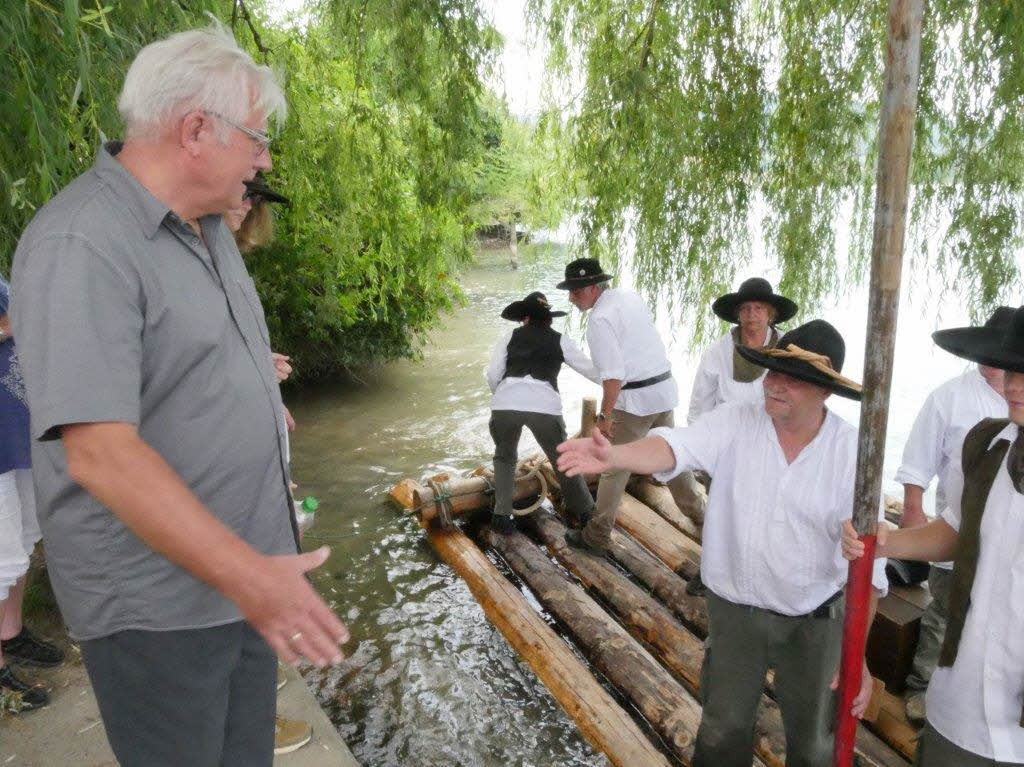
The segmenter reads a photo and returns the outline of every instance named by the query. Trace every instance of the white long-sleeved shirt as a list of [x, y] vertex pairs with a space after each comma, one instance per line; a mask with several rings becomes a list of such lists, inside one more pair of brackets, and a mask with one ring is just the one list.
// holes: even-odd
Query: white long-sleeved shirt
[[[587, 338], [591, 356], [602, 381], [615, 379], [626, 383], [650, 378], [671, 370], [664, 345], [655, 327], [650, 311], [638, 294], [625, 290], [611, 287], [603, 291], [591, 311], [587, 329]], [[674, 378], [670, 377], [664, 381], [643, 388], [620, 391], [615, 407], [634, 415], [645, 416], [673, 410], [678, 403], [678, 390]]]
[[[916, 418], [904, 449], [902, 463], [895, 476], [895, 481], [901, 484], [913, 484], [926, 489], [937, 476], [935, 514], [941, 514], [948, 504], [946, 481], [952, 455], [958, 451], [967, 432], [982, 419], [989, 417], [1006, 417], [1007, 403], [983, 378], [976, 367], [942, 384], [929, 395]], [[934, 565], [949, 570], [953, 565], [947, 562]]]
[[[970, 602], [954, 665], [935, 668], [926, 695], [927, 720], [942, 736], [967, 751], [998, 762], [1024, 763], [1024, 729], [1019, 725], [1024, 697], [1024, 526], [1024, 497], [1014, 489], [1005, 461], [990, 490], [982, 520], [979, 559], [970, 596]], [[948, 504], [941, 516], [953, 529], [960, 530], [963, 478], [960, 455], [963, 440], [951, 458], [947, 489]], [[1003, 438], [1013, 443], [1019, 428], [1011, 423], [993, 441]]]
[[[493, 348], [486, 374], [486, 378], [492, 394], [491, 410], [514, 410], [559, 415], [563, 412], [560, 393], [546, 381], [536, 379], [530, 376], [504, 378], [507, 360], [507, 348], [515, 328], [503, 335]], [[560, 344], [565, 364], [588, 379], [600, 384], [600, 378], [592, 362], [566, 334], [560, 334]]]
[[[820, 431], [790, 464], [786, 459], [773, 424], [763, 405], [755, 403], [726, 403], [684, 428], [656, 428], [649, 433], [666, 440], [675, 457], [675, 468], [654, 476], [664, 482], [686, 470], [704, 470], [712, 476], [702, 536], [701, 576], [706, 586], [717, 595], [735, 603], [767, 609], [787, 615], [809, 614], [845, 586], [849, 569], [840, 549], [841, 523], [852, 514], [858, 431], [851, 425], [827, 409]], [[888, 586], [883, 559], [875, 561], [872, 582], [884, 594]]]
[[[703, 355], [696, 372], [691, 395], [688, 414], [688, 423], [692, 424], [697, 418], [726, 402], [749, 402], [764, 403], [763, 381], [764, 373], [752, 382], [739, 382], [734, 380], [733, 358], [734, 340], [731, 331], [711, 345]], [[761, 344], [766, 344], [772, 331], [769, 327]]]

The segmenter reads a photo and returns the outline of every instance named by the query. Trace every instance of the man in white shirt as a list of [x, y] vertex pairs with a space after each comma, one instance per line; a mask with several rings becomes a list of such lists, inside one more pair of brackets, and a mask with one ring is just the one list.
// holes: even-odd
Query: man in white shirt
[[736, 326], [712, 345], [704, 354], [696, 372], [689, 406], [688, 423], [692, 423], [703, 414], [726, 402], [743, 401], [763, 402], [763, 389], [761, 380], [765, 373], [764, 368], [752, 364], [739, 355], [736, 347], [769, 348], [776, 346], [779, 336], [776, 325], [785, 322], [796, 314], [798, 307], [792, 300], [774, 293], [771, 283], [762, 278], [750, 278], [742, 283], [738, 291], [722, 295], [712, 303], [712, 310], [718, 317]]
[[[927, 724], [918, 742], [919, 767], [1005, 767], [1024, 765], [1024, 517], [1024, 353], [1024, 306], [1015, 311], [1008, 327], [968, 327], [939, 331], [932, 335], [937, 345], [957, 356], [1005, 371], [1003, 390], [1009, 418], [987, 419], [972, 427], [951, 459], [946, 488], [947, 506], [939, 518], [923, 526], [887, 532], [879, 529], [878, 555], [926, 561], [954, 560], [948, 610], [948, 624], [937, 666], [929, 683], [926, 700]], [[843, 553], [851, 560], [863, 555], [864, 548], [849, 523], [844, 524]]]
[[[934, 509], [940, 514], [946, 507], [946, 476], [952, 456], [959, 451], [966, 433], [982, 419], [1005, 416], [1006, 403], [1003, 397], [1003, 370], [980, 364], [945, 383], [928, 396], [913, 425], [904, 450], [902, 463], [894, 478], [904, 486], [903, 514], [899, 526], [904, 528], [922, 526], [929, 521], [923, 510], [923, 495], [932, 480], [938, 478]], [[935, 562], [929, 570], [928, 583], [932, 599], [924, 613], [912, 670], [907, 680], [906, 713], [911, 721], [922, 723], [925, 718], [925, 690], [937, 662], [945, 630], [952, 562]], [[998, 307], [986, 323], [986, 327], [1007, 328], [1014, 310], [1009, 307]]]
[[556, 379], [563, 363], [589, 379], [600, 383], [592, 363], [569, 337], [551, 329], [552, 319], [567, 314], [562, 311], [552, 311], [543, 293], [533, 292], [523, 300], [512, 302], [502, 312], [501, 317], [521, 324], [501, 338], [494, 347], [486, 375], [492, 393], [490, 431], [495, 444], [494, 465], [495, 500], [491, 524], [497, 532], [506, 533], [515, 528], [512, 502], [520, 436], [524, 427], [530, 430], [556, 470], [560, 488], [569, 511], [581, 518], [589, 518], [594, 507], [593, 499], [582, 477], [566, 477], [557, 470], [556, 446], [567, 437]]
[[[651, 314], [643, 300], [634, 292], [609, 287], [610, 275], [605, 274], [597, 259], [582, 258], [572, 262], [565, 269], [565, 280], [556, 287], [569, 291], [569, 299], [581, 311], [591, 310], [586, 333], [591, 357], [600, 377], [603, 393], [597, 418], [599, 430], [616, 445], [643, 437], [652, 427], [673, 426], [673, 410], [678, 403], [678, 390], [671, 372], [664, 345], [655, 327]], [[599, 553], [608, 549], [618, 507], [630, 475], [628, 469], [603, 473], [599, 482], [595, 512], [579, 532], [571, 530], [567, 538], [570, 542]], [[680, 507], [695, 502], [692, 497], [697, 493], [692, 477], [674, 479], [669, 486]]]
[[[763, 381], [766, 402], [724, 404], [685, 428], [658, 428], [637, 442], [613, 446], [600, 434], [560, 445], [559, 467], [569, 475], [619, 469], [652, 473], [664, 480], [686, 470], [704, 469], [712, 478], [703, 534], [701, 574], [708, 591], [709, 639], [702, 675], [703, 712], [693, 760], [695, 767], [749, 767], [753, 758], [753, 726], [768, 667], [775, 667], [775, 689], [785, 725], [787, 766], [831, 765], [834, 743], [833, 685], [841, 654], [843, 595], [848, 570], [840, 550], [837, 522], [849, 517], [852, 508], [857, 448], [857, 430], [824, 406], [831, 393], [860, 400], [860, 386], [840, 375], [846, 348], [838, 332], [827, 322], [816, 320], [785, 334], [775, 350], [740, 349], [745, 358], [769, 369]], [[878, 596], [887, 588], [882, 560], [874, 567], [872, 613]], [[862, 714], [872, 691], [866, 668], [853, 713]]]

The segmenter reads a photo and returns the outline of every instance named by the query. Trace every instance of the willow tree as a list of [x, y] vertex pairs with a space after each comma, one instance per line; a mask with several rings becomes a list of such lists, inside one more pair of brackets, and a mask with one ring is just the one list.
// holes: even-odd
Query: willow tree
[[[751, 214], [762, 210], [766, 253], [780, 265], [783, 289], [808, 306], [860, 278], [869, 247], [886, 8], [883, 0], [529, 0], [530, 15], [549, 43], [551, 70], [571, 96], [560, 103], [569, 115], [564, 126], [580, 183], [575, 195], [582, 226], [579, 248], [593, 254], [614, 257], [629, 250], [639, 285], [651, 293], [666, 290], [685, 306], [701, 306], [734, 281], [738, 267], [751, 257]], [[1024, 4], [1011, 0], [932, 0], [926, 14], [912, 204], [914, 266], [932, 266], [978, 313], [1019, 287], [1018, 253], [1024, 227]], [[850, 242], [837, 242], [842, 211], [851, 211]], [[699, 332], [708, 312], [692, 313]], [[848, 245], [849, 260], [836, 257], [841, 245]]]
[[296, 356], [300, 375], [324, 376], [365, 363], [412, 355], [440, 314], [459, 300], [456, 266], [472, 257], [477, 171], [485, 151], [482, 115], [483, 81], [498, 40], [472, 0], [312, 0], [304, 5], [301, 24], [291, 25], [269, 14], [270, 0], [88, 0], [29, 0], [11, 4], [0, 17], [0, 69], [6, 77], [0, 92], [0, 271], [5, 273], [18, 238], [33, 213], [55, 193], [91, 165], [100, 141], [121, 136], [116, 101], [126, 69], [141, 46], [176, 31], [208, 25], [211, 15], [232, 28], [238, 40], [258, 59], [281, 72], [290, 106], [287, 121], [275, 128], [273, 183], [292, 199], [291, 206], [278, 211], [278, 234], [272, 246], [249, 256], [249, 265], [265, 307], [275, 347]]

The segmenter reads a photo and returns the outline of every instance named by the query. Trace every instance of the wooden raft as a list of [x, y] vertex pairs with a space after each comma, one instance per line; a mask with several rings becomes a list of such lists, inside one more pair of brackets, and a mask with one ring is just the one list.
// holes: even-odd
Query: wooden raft
[[[480, 519], [491, 504], [487, 471], [478, 469], [477, 476], [453, 479], [443, 475], [431, 486], [405, 479], [391, 491], [391, 498], [404, 509], [416, 514], [430, 541], [444, 561], [464, 579], [487, 616], [539, 678], [593, 746], [605, 754], [614, 766], [690, 764], [700, 715], [700, 672], [708, 621], [703, 599], [686, 594], [686, 582], [700, 570], [700, 527], [681, 513], [666, 488], [634, 479], [620, 507], [610, 557], [598, 557], [565, 544], [566, 519], [544, 507], [518, 520], [519, 533], [496, 535]], [[901, 701], [876, 680], [876, 691], [866, 719], [858, 729], [856, 752], [860, 764], [875, 767], [907, 767], [915, 748], [915, 731], [904, 719]], [[768, 692], [762, 697], [755, 728], [755, 766], [785, 767], [785, 736], [769, 675]], [[554, 471], [541, 455], [522, 461], [515, 494], [519, 507], [537, 499], [544, 483], [555, 509], [561, 501]], [[564, 639], [489, 559], [481, 545], [498, 554], [561, 628]], [[448, 517], [465, 521], [465, 529], [441, 530], [435, 488], [441, 492]], [[905, 604], [917, 598], [892, 596]], [[589, 426], [585, 406], [584, 429]]]

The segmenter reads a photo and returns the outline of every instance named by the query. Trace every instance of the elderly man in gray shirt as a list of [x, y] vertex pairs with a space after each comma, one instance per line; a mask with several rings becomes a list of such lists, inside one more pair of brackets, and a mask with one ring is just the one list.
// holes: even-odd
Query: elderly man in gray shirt
[[348, 631], [312, 588], [304, 573], [326, 561], [327, 549], [299, 555], [289, 493], [282, 408], [261, 304], [221, 214], [239, 205], [248, 179], [271, 166], [266, 129], [268, 117], [284, 115], [284, 96], [270, 69], [254, 63], [225, 30], [216, 28], [178, 34], [143, 48], [128, 71], [119, 103], [127, 140], [100, 148], [95, 164], [42, 208], [25, 232], [15, 253], [13, 315], [31, 408], [35, 480], [51, 578], [71, 635], [79, 641], [111, 745], [122, 765], [269, 765], [273, 757], [276, 653], [288, 661], [337, 662]]

